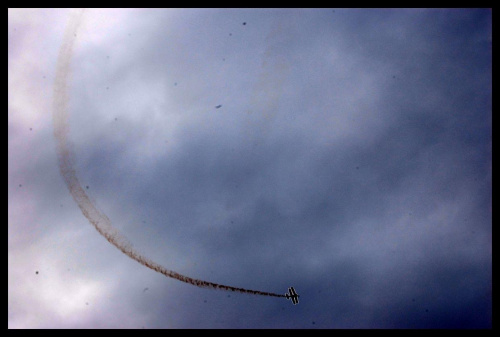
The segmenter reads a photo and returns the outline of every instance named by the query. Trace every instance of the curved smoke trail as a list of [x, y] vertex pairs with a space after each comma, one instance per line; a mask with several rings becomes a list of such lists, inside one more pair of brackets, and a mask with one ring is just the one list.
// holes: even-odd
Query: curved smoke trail
[[58, 160], [60, 172], [73, 198], [81, 210], [83, 214], [102, 236], [126, 255], [147, 267], [168, 277], [203, 288], [210, 288], [259, 295], [279, 297], [286, 297], [279, 294], [229, 286], [192, 278], [167, 269], [135, 251], [129, 241], [114, 228], [106, 215], [97, 209], [80, 184], [74, 166], [74, 155], [71, 149], [71, 144], [68, 138], [69, 129], [68, 122], [68, 107], [69, 99], [68, 86], [70, 74], [70, 68], [73, 48], [84, 10], [77, 12], [76, 17], [70, 20], [66, 29], [58, 57], [54, 87], [54, 103], [53, 112], [54, 134], [56, 141]]

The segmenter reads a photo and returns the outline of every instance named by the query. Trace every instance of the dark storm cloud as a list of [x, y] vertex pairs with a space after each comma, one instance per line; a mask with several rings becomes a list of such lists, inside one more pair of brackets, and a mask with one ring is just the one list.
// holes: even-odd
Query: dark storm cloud
[[[126, 297], [146, 319], [148, 327], [411, 328], [474, 328], [491, 326], [491, 10], [334, 10], [232, 10], [157, 12], [151, 25], [140, 19], [131, 24], [131, 37], [126, 30], [115, 32], [127, 44], [129, 53], [120, 58], [119, 48], [112, 44], [104, 50], [83, 49], [78, 62], [86, 71], [86, 79], [75, 83], [75, 104], [71, 124], [80, 178], [115, 223], [140, 251], [173, 270], [213, 282], [282, 293], [292, 284], [301, 296], [299, 305], [293, 307], [289, 301], [199, 289], [158, 276], [141, 266], [125, 264], [133, 276], [116, 291]], [[160, 22], [176, 23], [165, 33]], [[124, 259], [117, 252], [112, 261]]]
[[[464, 76], [480, 85], [473, 91], [488, 92], [488, 54], [475, 55], [472, 47], [460, 56], [450, 54], [459, 38], [444, 31], [442, 26], [455, 26], [456, 22], [435, 23], [431, 14], [432, 29], [442, 33], [434, 35], [425, 31], [422, 22], [417, 28], [403, 27], [409, 35], [421, 32], [416, 40], [417, 44], [406, 48], [407, 54], [418, 53], [403, 67], [396, 67], [398, 78], [393, 84], [390, 69], [381, 82], [386, 92], [375, 91], [379, 97], [370, 100], [370, 92], [363, 91], [371, 102], [370, 111], [359, 112], [359, 117], [371, 114], [384, 119], [382, 131], [376, 129], [366, 142], [363, 134], [344, 144], [332, 143], [318, 146], [314, 135], [301, 133], [297, 142], [290, 136], [277, 143], [258, 141], [253, 144], [234, 144], [237, 154], [225, 140], [224, 133], [217, 135], [188, 130], [177, 161], [170, 170], [157, 162], [158, 171], [172, 172], [165, 185], [174, 193], [164, 203], [165, 213], [184, 222], [183, 236], [189, 233], [186, 243], [199, 242], [207, 257], [215, 253], [220, 267], [228, 265], [240, 275], [249, 275], [253, 283], [260, 284], [252, 275], [260, 269], [276, 269], [299, 280], [303, 292], [315, 293], [314, 288], [327, 293], [332, 281], [348, 267], [336, 269], [331, 265], [343, 265], [334, 253], [328, 254], [331, 236], [340, 236], [358, 223], [355, 238], [365, 252], [346, 265], [356, 266], [353, 279], [366, 279], [367, 283], [351, 283], [351, 293], [344, 288], [342, 303], [353, 303], [372, 311], [372, 315], [362, 316], [361, 325], [382, 327], [394, 324], [414, 324], [397, 317], [391, 324], [391, 318], [377, 313], [379, 305], [397, 310], [402, 306], [411, 309], [413, 296], [426, 303], [420, 309], [424, 326], [437, 327], [439, 323], [424, 315], [431, 309], [440, 314], [450, 310], [453, 294], [465, 289], [452, 287], [440, 303], [420, 293], [430, 291], [438, 293], [449, 288], [456, 278], [447, 275], [472, 273], [488, 280], [487, 264], [478, 270], [469, 265], [455, 264], [460, 255], [460, 248], [454, 248], [455, 242], [469, 236], [436, 236], [424, 226], [426, 214], [436, 212], [436, 205], [453, 202], [470, 188], [471, 174], [485, 177], [488, 152], [477, 152], [477, 146], [488, 143], [488, 136], [471, 137], [470, 127], [488, 130], [488, 99], [481, 105], [471, 106], [467, 101], [471, 88], [460, 79]], [[405, 234], [423, 235], [433, 242], [445, 241], [445, 254], [440, 249], [415, 259], [414, 250], [423, 249], [419, 240], [413, 246], [400, 247], [390, 233], [395, 230], [393, 221], [403, 214], [425, 229]], [[383, 50], [386, 45], [389, 51], [402, 48], [403, 42], [391, 47], [392, 37], [374, 44], [362, 39], [362, 55], [370, 55], [369, 65], [386, 64], [396, 60]], [[438, 282], [432, 287], [426, 282], [416, 283], [405, 278], [386, 276], [380, 279], [368, 273], [365, 268], [377, 268], [377, 264], [398, 266], [407, 275]], [[314, 263], [335, 273], [324, 272], [317, 276], [323, 281], [309, 289], [302, 273], [292, 270], [309, 270]], [[367, 237], [368, 233], [380, 230], [389, 236], [378, 243]], [[478, 63], [472, 57], [482, 57], [479, 71], [454, 72], [458, 67], [468, 69]], [[358, 64], [359, 69], [352, 76], [360, 78], [359, 72], [374, 73], [365, 64]], [[214, 219], [213, 214], [237, 209], [234, 216], [226, 215]], [[368, 283], [376, 283], [374, 287], [387, 297], [374, 296]], [[477, 123], [473, 111], [484, 114], [486, 121]], [[405, 290], [395, 293], [387, 290], [399, 284]], [[310, 95], [307, 100], [310, 111], [317, 107]], [[319, 294], [309, 300], [326, 305]], [[393, 252], [385, 252], [391, 242], [396, 246]], [[215, 203], [214, 208], [203, 204], [207, 199]], [[383, 257], [369, 258], [363, 254], [375, 254]], [[479, 309], [485, 314], [489, 306], [483, 305]], [[475, 321], [461, 325], [474, 327]], [[476, 280], [472, 278], [464, 281], [471, 284]], [[448, 90], [456, 82], [455, 90]], [[487, 318], [477, 324], [487, 323]], [[399, 205], [395, 199], [403, 199]]]

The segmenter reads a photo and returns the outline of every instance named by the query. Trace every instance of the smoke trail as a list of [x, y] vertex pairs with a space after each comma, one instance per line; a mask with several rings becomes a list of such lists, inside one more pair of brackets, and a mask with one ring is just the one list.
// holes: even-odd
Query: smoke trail
[[70, 75], [70, 68], [73, 49], [76, 40], [77, 32], [85, 10], [79, 10], [74, 18], [69, 21], [58, 56], [54, 88], [54, 103], [53, 112], [54, 134], [56, 141], [58, 160], [60, 172], [73, 198], [81, 210], [83, 214], [102, 236], [126, 255], [147, 267], [168, 277], [203, 288], [210, 288], [259, 295], [279, 297], [286, 297], [279, 294], [229, 286], [192, 278], [167, 269], [159, 264], [141, 255], [133, 249], [129, 241], [114, 228], [106, 215], [97, 209], [80, 184], [74, 166], [74, 155], [71, 149], [71, 144], [68, 138], [69, 129], [68, 122], [68, 111], [69, 99], [68, 86]]
[[249, 107], [246, 111], [246, 121], [243, 133], [245, 139], [249, 139], [255, 142], [265, 142], [278, 119], [276, 119], [283, 89], [289, 75], [290, 65], [289, 59], [284, 51], [288, 50], [287, 46], [294, 35], [294, 28], [293, 24], [285, 20], [285, 16], [280, 15], [273, 23], [265, 39], [265, 47], [261, 62], [261, 71], [250, 95], [249, 101], [247, 105]]

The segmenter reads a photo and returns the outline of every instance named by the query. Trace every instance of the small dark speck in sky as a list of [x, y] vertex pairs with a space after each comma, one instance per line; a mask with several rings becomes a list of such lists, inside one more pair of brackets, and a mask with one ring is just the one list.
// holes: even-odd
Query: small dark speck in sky
[[207, 303], [207, 300], [204, 300], [204, 303]]
[[222, 105], [219, 105], [215, 106], [216, 109], [218, 109], [222, 107]]
[[19, 184], [19, 187], [22, 187], [22, 184]]
[[246, 22], [241, 23], [244, 25], [246, 25]]
[[86, 189], [89, 189], [89, 186], [87, 184]]
[[40, 272], [36, 271], [35, 274], [38, 275], [38, 273]]
[[356, 166], [356, 169], [359, 170], [359, 166]]

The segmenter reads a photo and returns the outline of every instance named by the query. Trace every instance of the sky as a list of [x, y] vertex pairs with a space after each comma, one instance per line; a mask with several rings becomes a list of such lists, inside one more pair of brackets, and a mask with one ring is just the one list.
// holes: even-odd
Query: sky
[[69, 85], [68, 128], [76, 175], [89, 197], [138, 252], [170, 270], [199, 279], [227, 285], [282, 294], [292, 285], [300, 296], [297, 306], [285, 299], [200, 288], [159, 274], [129, 258], [100, 235], [83, 215], [60, 175], [53, 122], [54, 88], [57, 60], [67, 23], [76, 20], [75, 9], [8, 9], [8, 328], [233, 328], [328, 329], [351, 328], [492, 328], [492, 11], [488, 9], [85, 9], [75, 40]]

